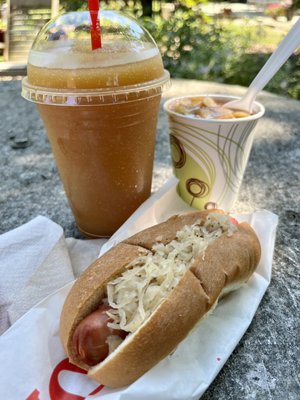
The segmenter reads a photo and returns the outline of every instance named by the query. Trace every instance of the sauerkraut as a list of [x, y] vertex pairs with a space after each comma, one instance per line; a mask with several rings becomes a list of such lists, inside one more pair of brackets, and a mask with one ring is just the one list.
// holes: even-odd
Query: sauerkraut
[[186, 226], [181, 230], [177, 232], [176, 239], [166, 244], [160, 243], [155, 244], [148, 255], [139, 257], [130, 263], [122, 274], [107, 284], [107, 300], [112, 309], [107, 312], [111, 320], [108, 324], [109, 327], [116, 329], [121, 329], [128, 332], [135, 332], [142, 324], [154, 311], [170, 292], [178, 283], [184, 274], [191, 265], [197, 256], [204, 254], [206, 248], [212, 241], [226, 232], [229, 236], [237, 229], [230, 221], [227, 216], [217, 213], [210, 213], [204, 223], [199, 221], [190, 226]]

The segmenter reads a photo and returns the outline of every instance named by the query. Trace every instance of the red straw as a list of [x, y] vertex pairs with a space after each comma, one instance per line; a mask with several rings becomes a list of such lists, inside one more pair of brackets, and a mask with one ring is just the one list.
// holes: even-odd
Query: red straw
[[99, 9], [99, 0], [88, 0], [88, 6], [90, 14], [91, 20], [91, 29], [90, 27], [91, 38], [92, 50], [94, 50], [102, 47], [101, 38], [101, 31], [100, 22], [98, 17]]

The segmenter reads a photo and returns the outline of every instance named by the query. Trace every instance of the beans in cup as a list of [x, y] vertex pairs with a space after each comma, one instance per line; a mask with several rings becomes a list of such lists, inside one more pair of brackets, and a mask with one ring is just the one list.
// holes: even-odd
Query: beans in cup
[[229, 108], [224, 107], [222, 102], [216, 100], [211, 97], [207, 96], [197, 96], [193, 97], [189, 97], [181, 98], [171, 103], [169, 109], [179, 114], [191, 116], [196, 118], [213, 119], [235, 119], [247, 117], [251, 115], [245, 111], [239, 110], [233, 110]]

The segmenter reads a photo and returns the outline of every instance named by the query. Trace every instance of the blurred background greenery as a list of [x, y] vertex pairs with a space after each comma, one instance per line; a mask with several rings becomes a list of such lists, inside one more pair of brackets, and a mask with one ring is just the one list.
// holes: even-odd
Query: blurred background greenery
[[[299, 14], [300, 0], [270, 1], [252, 1], [236, 2], [230, 1], [224, 2], [200, 0], [168, 0], [162, 1], [152, 0], [102, 0], [100, 2], [102, 9], [107, 8], [121, 10], [133, 15], [140, 20], [156, 40], [161, 51], [165, 68], [169, 70], [173, 78], [183, 78], [213, 81], [248, 86], [273, 51], [287, 32]], [[299, 47], [264, 89], [300, 100], [300, 62], [299, 55]], [[66, 11], [81, 9], [86, 9], [87, 1], [79, 0], [60, 0], [61, 7]], [[250, 14], [249, 3], [256, 4]], [[243, 4], [244, 8], [240, 7], [237, 12], [237, 3]], [[259, 6], [264, 2], [264, 7]]]
[[[222, 2], [222, 8], [218, 7], [208, 15], [206, 12], [209, 1], [186, 0], [168, 1], [108, 1], [102, 1], [102, 8], [124, 10], [138, 18], [142, 19], [144, 25], [152, 35], [158, 44], [162, 54], [165, 67], [174, 78], [183, 78], [213, 81], [248, 86], [289, 29], [284, 27], [286, 21], [290, 20], [297, 12], [300, 7], [300, 0], [275, 3], [280, 7], [275, 7], [273, 2], [265, 8], [263, 14], [272, 18], [274, 24], [266, 23], [267, 19], [261, 18], [261, 14], [235, 16], [232, 10], [234, 2]], [[291, 97], [295, 99], [300, 99], [300, 63], [299, 48], [268, 84], [265, 89], [272, 92]], [[64, 0], [60, 2], [66, 10], [82, 8], [82, 0], [71, 1]], [[274, 22], [281, 17], [281, 23], [279, 27]]]

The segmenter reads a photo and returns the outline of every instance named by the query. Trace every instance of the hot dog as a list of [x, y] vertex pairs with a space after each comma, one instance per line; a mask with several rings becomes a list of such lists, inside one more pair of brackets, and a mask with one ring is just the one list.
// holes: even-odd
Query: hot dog
[[223, 294], [236, 289], [248, 280], [258, 265], [261, 252], [259, 240], [251, 227], [246, 223], [239, 223], [218, 209], [213, 211], [195, 212], [174, 216], [164, 222], [147, 229], [118, 244], [89, 266], [73, 286], [66, 299], [61, 313], [60, 332], [62, 342], [71, 362], [87, 370], [90, 377], [103, 384], [113, 387], [121, 387], [133, 382], [174, 350], [200, 320], [212, 309]]

